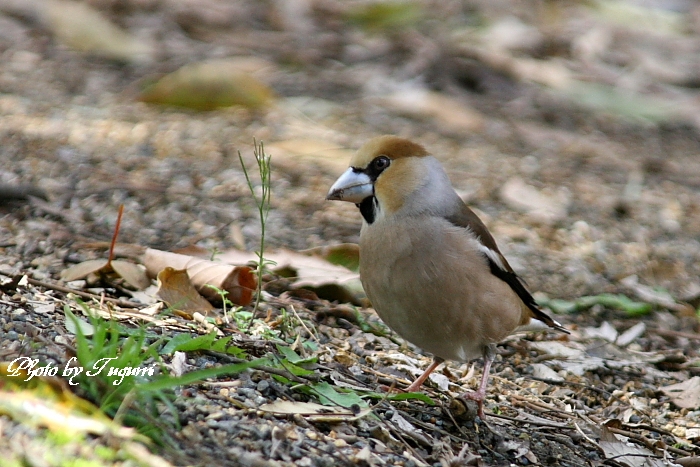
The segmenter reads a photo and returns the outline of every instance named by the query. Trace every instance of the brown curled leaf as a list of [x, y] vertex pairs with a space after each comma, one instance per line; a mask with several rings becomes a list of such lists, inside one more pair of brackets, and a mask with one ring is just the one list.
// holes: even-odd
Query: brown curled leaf
[[207, 285], [229, 292], [227, 298], [234, 304], [244, 306], [251, 303], [256, 285], [256, 278], [249, 266], [235, 266], [223, 263], [211, 261], [186, 255], [162, 251], [148, 248], [144, 256], [144, 262], [149, 276], [154, 277], [167, 267], [186, 271], [193, 285], [199, 294], [216, 303], [222, 301], [219, 293]]

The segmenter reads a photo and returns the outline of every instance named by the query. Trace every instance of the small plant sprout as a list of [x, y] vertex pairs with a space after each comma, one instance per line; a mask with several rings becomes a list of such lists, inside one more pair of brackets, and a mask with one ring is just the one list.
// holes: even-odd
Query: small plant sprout
[[262, 277], [266, 266], [273, 263], [264, 259], [266, 224], [270, 208], [271, 185], [271, 181], [270, 177], [271, 173], [270, 156], [265, 154], [263, 142], [258, 142], [254, 138], [254, 156], [257, 164], [261, 182], [261, 189], [260, 196], [256, 195], [256, 191], [240, 152], [238, 151], [239, 158], [246, 180], [249, 189], [252, 195], [258, 209], [261, 228], [260, 245], [259, 250], [255, 252], [258, 258], [257, 273], [257, 284], [256, 299], [252, 316], [255, 317], [262, 297]]
[[230, 293], [226, 290], [224, 290], [211, 284], [205, 284], [205, 286], [213, 290], [219, 295], [222, 302], [222, 309], [224, 317], [224, 322], [229, 325], [228, 311], [228, 307], [233, 307], [233, 303], [226, 296]]
[[215, 261], [217, 256], [219, 256], [222, 252], [216, 247], [215, 247], [211, 250], [210, 261]]

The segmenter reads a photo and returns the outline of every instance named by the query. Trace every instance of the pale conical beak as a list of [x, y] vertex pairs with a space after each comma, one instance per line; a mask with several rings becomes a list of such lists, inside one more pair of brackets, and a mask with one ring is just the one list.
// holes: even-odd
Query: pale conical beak
[[326, 198], [328, 200], [338, 200], [350, 202], [358, 204], [368, 197], [374, 195], [374, 190], [372, 181], [368, 175], [362, 172], [356, 172], [353, 168], [349, 168], [340, 176], [332, 186], [329, 191]]

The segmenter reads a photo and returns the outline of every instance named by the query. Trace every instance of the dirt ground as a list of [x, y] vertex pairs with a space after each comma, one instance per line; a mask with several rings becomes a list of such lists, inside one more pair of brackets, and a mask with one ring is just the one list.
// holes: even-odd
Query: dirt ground
[[[700, 397], [697, 391], [700, 289], [700, 114], [697, 73], [700, 68], [700, 9], [691, 1], [548, 2], [472, 1], [378, 2], [322, 0], [227, 1], [221, 0], [93, 0], [73, 3], [0, 1], [0, 362], [28, 355], [60, 364], [66, 362], [75, 338], [65, 325], [62, 271], [80, 261], [104, 257], [122, 203], [125, 207], [118, 243], [171, 251], [194, 245], [208, 251], [255, 250], [261, 241], [259, 221], [237, 154], [253, 168], [253, 140], [263, 141], [272, 161], [272, 192], [266, 239], [268, 247], [297, 250], [358, 241], [361, 218], [354, 206], [324, 201], [328, 189], [359, 145], [378, 134], [398, 134], [419, 142], [444, 163], [456, 189], [488, 225], [506, 257], [536, 295], [572, 333], [517, 336], [500, 345], [488, 392], [485, 421], [453, 396], [477, 384], [482, 366], [451, 363], [424, 391], [436, 402], [373, 400], [371, 416], [320, 422], [296, 415], [265, 412], [259, 407], [278, 400], [318, 402], [318, 398], [276, 381], [263, 368], [177, 390], [181, 428], [171, 433], [179, 449], [152, 449], [153, 455], [133, 445], [114, 459], [94, 458], [95, 446], [115, 446], [110, 436], [89, 436], [79, 445], [53, 445], [46, 428], [0, 408], [0, 454], [13, 465], [68, 465], [68, 459], [87, 458], [96, 465], [328, 466], [333, 465], [627, 466], [694, 465], [700, 437]], [[303, 322], [312, 323], [320, 349], [313, 382], [378, 391], [380, 385], [403, 384], [429, 363], [431, 357], [398, 339], [374, 334], [323, 296], [309, 300], [283, 286], [269, 289], [265, 306], [273, 320], [292, 304]], [[142, 102], [147, 85], [187, 64], [232, 58], [230, 68], [247, 74], [254, 84], [236, 90], [265, 102], [204, 111]], [[192, 370], [229, 362], [218, 353], [190, 353], [187, 362]], [[123, 289], [88, 285], [84, 289], [98, 296], [131, 299]], [[274, 344], [248, 336], [251, 354], [276, 353]], [[93, 18], [96, 14], [121, 30], [117, 34]], [[371, 309], [361, 309], [364, 321], [378, 322]], [[665, 387], [685, 382], [675, 393]], [[48, 459], [46, 449], [64, 454]], [[76, 24], [98, 25], [83, 31]]]

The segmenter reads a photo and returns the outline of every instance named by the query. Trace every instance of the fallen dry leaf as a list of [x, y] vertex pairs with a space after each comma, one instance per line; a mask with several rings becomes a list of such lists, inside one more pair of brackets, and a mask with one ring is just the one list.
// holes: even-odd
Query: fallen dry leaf
[[72, 266], [66, 269], [61, 272], [61, 278], [67, 282], [84, 278], [92, 274], [107, 275], [113, 272], [122, 278], [130, 285], [138, 290], [143, 290], [150, 286], [151, 282], [147, 275], [145, 270], [139, 265], [127, 261], [117, 260], [98, 259], [96, 260], [89, 260]]
[[382, 99], [382, 103], [389, 109], [402, 114], [417, 118], [433, 119], [441, 130], [454, 134], [467, 134], [482, 131], [485, 124], [485, 119], [478, 111], [467, 106], [446, 95], [420, 88], [414, 88], [403, 90]]
[[[221, 303], [221, 297], [218, 292], [209, 285], [228, 292], [227, 298], [234, 304], [244, 306], [251, 303], [257, 283], [251, 268], [247, 266], [235, 266], [221, 262], [215, 262], [191, 256], [148, 248], [143, 257], [147, 272], [151, 277], [155, 277], [163, 270], [168, 267], [180, 270], [186, 270], [190, 280], [198, 293], [214, 303]], [[237, 261], [238, 264], [246, 263], [246, 261]]]
[[622, 333], [617, 337], [616, 344], [621, 347], [625, 347], [634, 342], [638, 340], [646, 331], [646, 324], [643, 322], [639, 322], [628, 329]]
[[615, 343], [619, 335], [617, 331], [608, 321], [604, 321], [601, 326], [596, 328], [590, 327], [583, 328], [583, 334], [586, 338], [593, 339], [597, 338], [602, 339], [609, 342]]
[[700, 457], [693, 456], [691, 457], [681, 457], [676, 459], [676, 463], [681, 466], [684, 467], [700, 467]]
[[64, 281], [68, 282], [84, 278], [91, 274], [97, 273], [103, 270], [108, 265], [108, 260], [104, 259], [99, 259], [95, 260], [89, 260], [74, 265], [64, 270], [59, 274]]
[[700, 377], [696, 376], [682, 382], [667, 386], [661, 387], [660, 389], [666, 396], [670, 397], [673, 403], [680, 408], [685, 408], [692, 409], [700, 407]]
[[35, 376], [28, 380], [29, 376], [26, 370], [18, 368], [22, 362], [0, 362], [0, 413], [32, 426], [41, 426], [57, 433], [85, 433], [102, 434], [109, 433], [121, 438], [132, 438], [137, 435], [134, 429], [123, 427], [109, 419], [98, 407], [74, 394], [69, 388], [66, 380], [59, 377]]
[[481, 45], [474, 45], [473, 40], [468, 43], [463, 43], [461, 46], [465, 54], [476, 58], [484, 64], [509, 76], [520, 82], [532, 82], [556, 89], [561, 89], [570, 86], [573, 80], [573, 75], [563, 62], [554, 60], [542, 60], [525, 57], [517, 56], [510, 51], [502, 48], [494, 48], [488, 43], [489, 37], [483, 37]]
[[176, 270], [170, 267], [166, 267], [157, 276], [159, 288], [157, 294], [170, 308], [181, 313], [185, 318], [192, 319], [195, 312], [199, 312], [205, 315], [212, 315], [215, 309], [206, 299], [199, 294], [191, 282], [187, 274], [187, 270]]
[[52, 32], [58, 41], [76, 50], [98, 56], [123, 62], [148, 62], [152, 60], [154, 52], [152, 44], [142, 40], [121, 29], [106, 18], [102, 14], [87, 3], [59, 0], [24, 0], [20, 1], [3, 2], [1, 6], [3, 11], [32, 19]]
[[344, 421], [351, 421], [356, 420], [370, 413], [371, 409], [365, 409], [355, 413], [345, 408], [341, 407], [327, 406], [315, 403], [283, 400], [277, 400], [275, 402], [261, 405], [259, 409], [266, 412], [281, 414], [299, 414], [311, 421], [325, 422], [330, 423], [338, 423]]
[[614, 459], [616, 463], [629, 467], [671, 467], [678, 464], [667, 462], [663, 459], [655, 457], [654, 453], [648, 449], [642, 447], [632, 443], [622, 436], [613, 433], [604, 425], [600, 425], [601, 438], [599, 444], [607, 459]]
[[151, 281], [148, 277], [145, 270], [142, 266], [127, 261], [119, 260], [112, 260], [111, 265], [114, 271], [128, 283], [139, 290], [145, 289], [151, 285]]
[[[345, 267], [334, 264], [321, 257], [316, 256], [316, 253], [325, 251], [316, 249], [300, 252], [284, 249], [266, 251], [265, 259], [275, 263], [269, 268], [275, 273], [294, 280], [291, 285], [295, 288], [304, 288], [312, 290], [320, 297], [332, 301], [360, 304], [360, 298], [364, 295], [358, 273], [351, 271]], [[242, 264], [257, 262], [257, 255], [252, 252], [230, 249], [217, 256], [218, 261], [230, 264]], [[351, 260], [351, 253], [352, 247], [340, 247]], [[203, 249], [199, 254], [204, 255], [209, 255]], [[191, 254], [198, 254], [195, 250], [190, 249]], [[326, 250], [326, 254], [332, 254], [332, 250]]]
[[509, 180], [501, 187], [500, 194], [501, 199], [511, 208], [524, 213], [537, 220], [546, 224], [550, 224], [566, 218], [571, 199], [565, 191], [560, 191], [556, 193], [543, 193], [534, 187], [527, 184], [519, 177], [514, 177]]
[[359, 281], [359, 275], [342, 266], [338, 266], [316, 256], [311, 256], [290, 250], [281, 249], [266, 254], [266, 258], [276, 263], [273, 269], [276, 273], [294, 278], [294, 286], [308, 288], [315, 291], [319, 296], [330, 300], [337, 300], [345, 302], [356, 302], [353, 293], [362, 290]]
[[688, 316], [694, 315], [694, 310], [692, 306], [684, 303], [679, 303], [667, 292], [661, 291], [649, 286], [641, 284], [639, 282], [638, 276], [632, 275], [622, 279], [620, 283], [631, 291], [640, 299], [648, 303], [658, 305]]
[[544, 364], [540, 363], [532, 363], [532, 374], [534, 378], [542, 379], [544, 380], [561, 382], [566, 380], [554, 370]]

